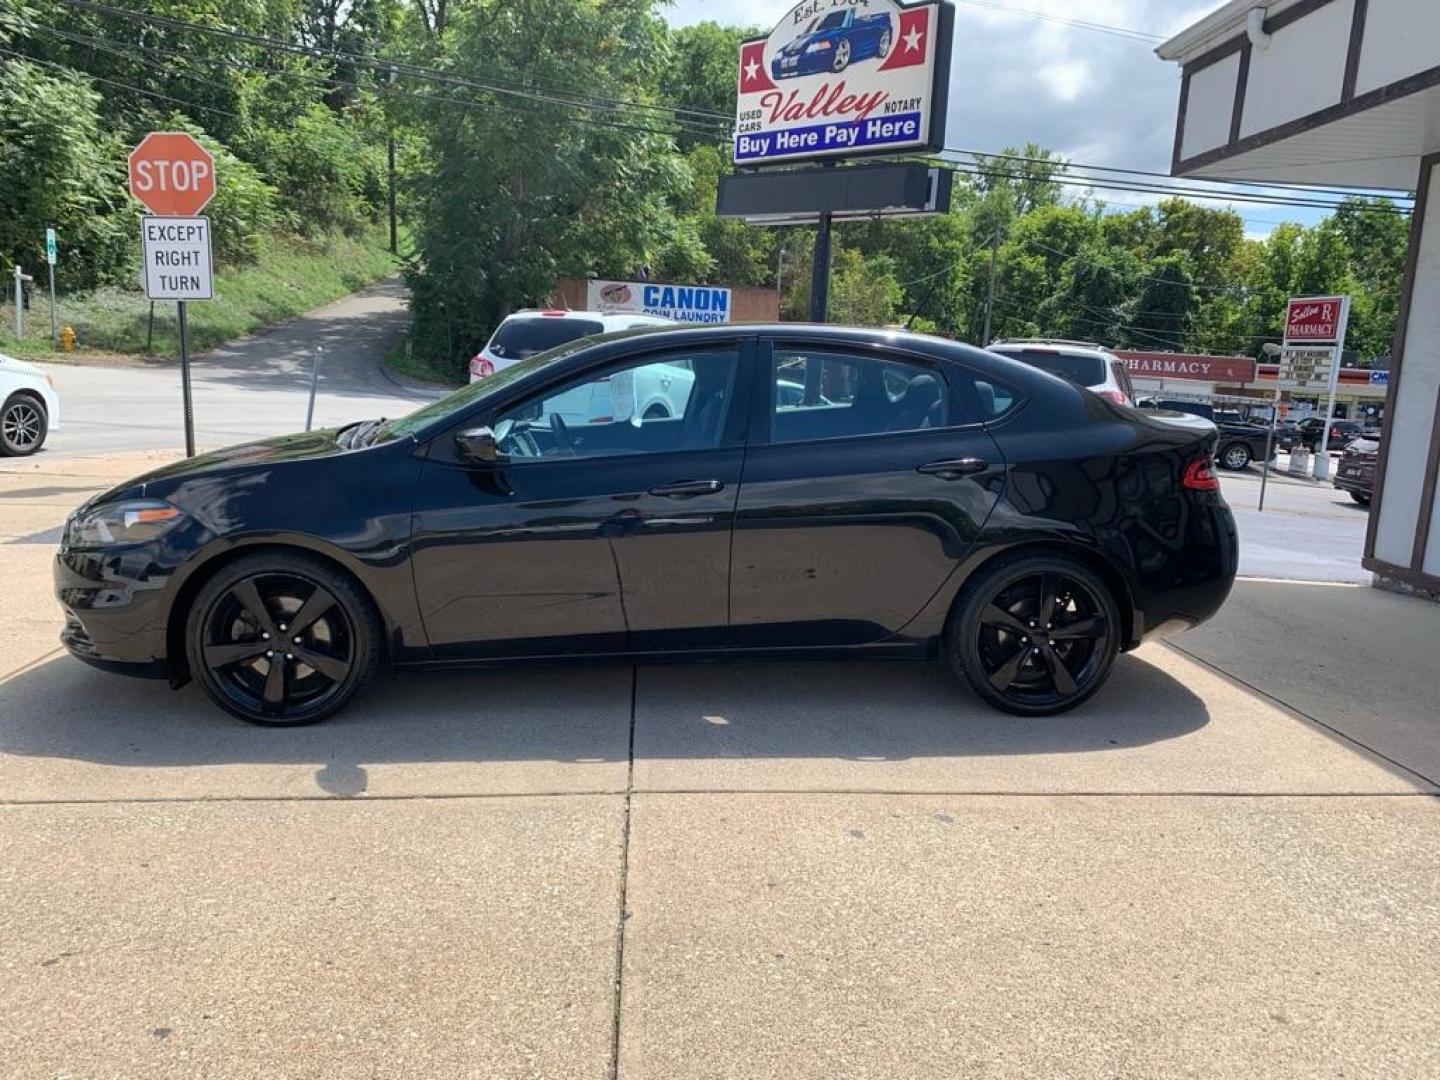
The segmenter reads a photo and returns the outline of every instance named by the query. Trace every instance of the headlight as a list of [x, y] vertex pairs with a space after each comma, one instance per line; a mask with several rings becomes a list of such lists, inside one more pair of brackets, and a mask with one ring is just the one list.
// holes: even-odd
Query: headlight
[[831, 42], [827, 40], [821, 40], [811, 44], [806, 48], [806, 52], [817, 52], [830, 50], [833, 46]]
[[157, 538], [179, 523], [184, 516], [178, 508], [159, 500], [125, 500], [94, 507], [69, 519], [65, 529], [65, 546], [71, 548], [86, 548], [143, 543]]

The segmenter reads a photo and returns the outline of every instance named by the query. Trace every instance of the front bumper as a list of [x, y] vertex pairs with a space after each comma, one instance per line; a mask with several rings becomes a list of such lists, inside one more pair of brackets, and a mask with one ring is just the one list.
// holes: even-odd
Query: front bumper
[[166, 666], [166, 591], [171, 575], [154, 561], [153, 553], [142, 547], [108, 552], [59, 552], [53, 565], [55, 592], [66, 618], [59, 640], [74, 656], [96, 666], [140, 674], [163, 674]]
[[791, 56], [779, 55], [772, 61], [771, 74], [775, 80], [829, 71], [831, 50], [818, 53], [801, 53]]

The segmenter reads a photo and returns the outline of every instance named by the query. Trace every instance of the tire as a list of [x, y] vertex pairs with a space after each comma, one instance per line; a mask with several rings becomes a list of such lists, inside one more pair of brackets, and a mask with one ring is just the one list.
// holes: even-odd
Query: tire
[[48, 417], [43, 401], [35, 395], [21, 391], [11, 395], [0, 409], [0, 456], [18, 457], [32, 455], [43, 446], [48, 434]]
[[891, 32], [887, 28], [882, 34], [879, 40], [877, 48], [877, 57], [883, 60], [887, 55], [890, 49], [892, 42]]
[[1243, 443], [1236, 442], [1226, 445], [1222, 450], [1218, 459], [1221, 466], [1229, 471], [1242, 471], [1248, 467], [1253, 459], [1253, 455], [1249, 447]]
[[848, 40], [842, 40], [836, 47], [830, 70], [834, 73], [843, 72], [850, 64], [852, 48]]
[[1349, 491], [1350, 496], [1355, 503], [1366, 507], [1371, 506], [1372, 496], [1355, 491]]
[[267, 727], [295, 727], [319, 722], [337, 713], [378, 670], [384, 630], [374, 603], [355, 581], [320, 559], [300, 552], [259, 552], [224, 567], [202, 587], [188, 613], [185, 634], [187, 660], [193, 676], [216, 705], [246, 722]]
[[[1118, 651], [1122, 631], [1118, 607], [1106, 583], [1083, 563], [1058, 555], [1038, 554], [1002, 560], [982, 569], [962, 590], [945, 631], [943, 651], [953, 672], [964, 679], [980, 698], [1000, 710], [1019, 716], [1040, 717], [1064, 713], [1088, 701], [1106, 681]], [[1046, 600], [1052, 604], [1048, 634], [1043, 619]]]

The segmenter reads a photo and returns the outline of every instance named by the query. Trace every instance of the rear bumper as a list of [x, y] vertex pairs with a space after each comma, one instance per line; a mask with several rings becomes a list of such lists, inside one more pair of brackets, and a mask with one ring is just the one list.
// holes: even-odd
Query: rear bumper
[[1336, 489], [1367, 495], [1373, 494], [1374, 484], [1374, 477], [1373, 473], [1356, 477], [1344, 476], [1337, 473], [1332, 480], [1333, 485]]
[[1147, 575], [1136, 597], [1136, 629], [1131, 648], [1145, 640], [1164, 637], [1197, 627], [1211, 618], [1222, 608], [1232, 589], [1238, 570], [1239, 540], [1234, 517], [1227, 505], [1218, 498], [1197, 507], [1188, 528], [1186, 541], [1161, 571], [1163, 578]]

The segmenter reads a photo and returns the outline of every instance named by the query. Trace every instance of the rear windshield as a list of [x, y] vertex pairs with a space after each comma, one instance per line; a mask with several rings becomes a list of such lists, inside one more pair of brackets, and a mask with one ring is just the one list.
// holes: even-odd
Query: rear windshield
[[508, 320], [499, 327], [487, 348], [496, 356], [509, 360], [522, 359], [583, 337], [601, 333], [605, 330], [601, 323], [588, 320], [538, 316]]
[[1067, 354], [1047, 351], [1022, 350], [1018, 351], [1004, 350], [1002, 354], [1046, 371], [1080, 386], [1089, 387], [1106, 384], [1106, 365], [1103, 359], [1096, 356]]

